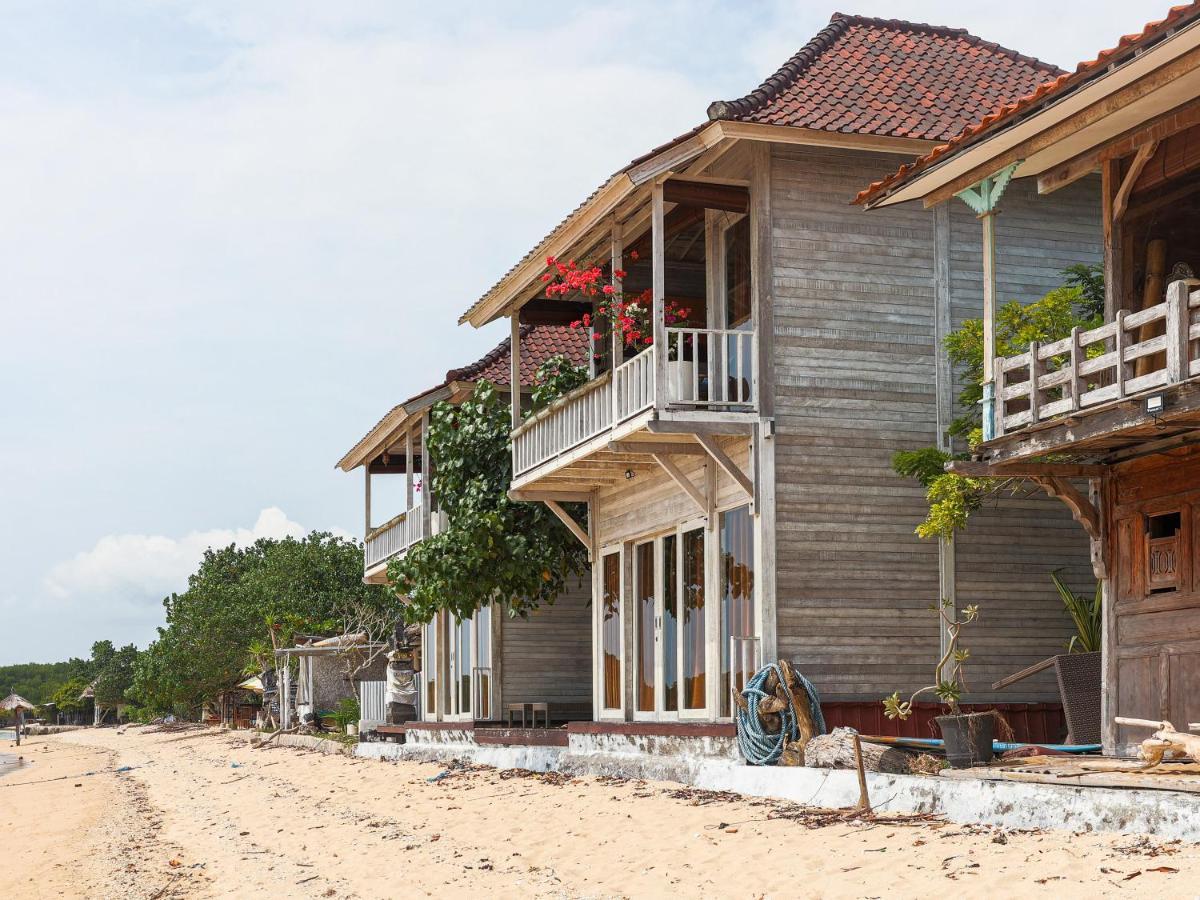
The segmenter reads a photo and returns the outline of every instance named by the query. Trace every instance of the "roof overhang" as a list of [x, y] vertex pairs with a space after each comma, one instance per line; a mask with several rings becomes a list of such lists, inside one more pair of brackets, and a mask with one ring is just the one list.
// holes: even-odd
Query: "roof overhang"
[[576, 248], [591, 249], [601, 237], [598, 233], [614, 214], [619, 214], [638, 193], [656, 179], [672, 173], [684, 175], [688, 166], [699, 164], [703, 169], [705, 154], [725, 141], [764, 141], [783, 144], [844, 148], [906, 155], [927, 152], [936, 142], [906, 138], [833, 132], [802, 128], [730, 121], [712, 121], [615, 174], [560, 224], [460, 318], [459, 322], [480, 327], [519, 308], [539, 294], [546, 256], [568, 256]]
[[1200, 20], [1193, 20], [1153, 45], [1108, 66], [1073, 89], [1058, 95], [1050, 94], [1047, 100], [981, 131], [917, 173], [900, 179], [866, 202], [870, 209], [919, 199], [932, 207], [1010, 164], [1019, 162], [1014, 178], [1038, 176], [1078, 158], [1154, 118], [1200, 96]]
[[393, 444], [414, 421], [435, 404], [443, 400], [454, 401], [473, 390], [473, 382], [453, 381], [430, 390], [395, 407], [351, 449], [343, 457], [335, 466], [347, 473], [369, 462]]

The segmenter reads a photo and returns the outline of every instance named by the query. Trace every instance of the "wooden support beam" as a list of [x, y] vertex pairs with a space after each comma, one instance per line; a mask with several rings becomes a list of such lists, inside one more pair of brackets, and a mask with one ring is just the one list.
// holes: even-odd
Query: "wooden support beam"
[[[519, 312], [515, 311], [510, 318], [510, 383], [512, 387], [511, 394], [511, 425], [514, 430], [522, 424], [521, 406], [520, 331]], [[426, 445], [423, 441], [422, 446], [423, 452]]]
[[1045, 195], [1054, 192], [1090, 175], [1100, 171], [1100, 162], [1094, 150], [1085, 154], [1066, 161], [1038, 176], [1037, 181], [1037, 190], [1039, 195]]
[[509, 498], [517, 501], [528, 502], [543, 502], [549, 500], [559, 502], [585, 502], [591, 498], [591, 492], [579, 490], [571, 490], [557, 491], [534, 489], [509, 489], [508, 494]]
[[706, 451], [701, 447], [691, 443], [687, 443], [627, 441], [616, 441], [608, 443], [608, 450], [622, 453], [645, 454], [705, 455]]
[[652, 187], [652, 222], [651, 226], [652, 272], [651, 284], [652, 292], [651, 324], [653, 337], [655, 373], [654, 386], [654, 406], [656, 411], [660, 411], [666, 407], [667, 387], [666, 375], [667, 369], [667, 337], [665, 319], [665, 212], [664, 185], [661, 179], [655, 181]]
[[736, 435], [749, 437], [753, 435], [754, 423], [740, 420], [712, 421], [705, 422], [686, 420], [657, 419], [648, 421], [645, 426], [646, 431], [653, 434], [684, 434], [693, 436]]
[[693, 437], [697, 442], [707, 453], [742, 489], [751, 501], [755, 500], [753, 483], [716, 442], [713, 438], [705, 435], [698, 434]]
[[[414, 460], [413, 436], [411, 428], [405, 430], [405, 463], [406, 485], [406, 510], [413, 509], [414, 493], [413, 466]], [[422, 451], [424, 454], [424, 447]]]
[[1130, 168], [1123, 178], [1112, 205], [1112, 220], [1114, 224], [1119, 223], [1125, 214], [1134, 185], [1159, 145], [1159, 141], [1151, 141], [1141, 146], [1134, 157]]
[[1055, 664], [1055, 657], [1050, 657], [1041, 661], [993, 683], [990, 688], [994, 691], [998, 691], [1051, 667]]
[[953, 460], [945, 464], [945, 470], [950, 473], [968, 477], [1010, 477], [1025, 478], [1048, 477], [1070, 478], [1081, 477], [1097, 477], [1106, 473], [1107, 467], [1102, 465], [1055, 463], [1027, 463], [999, 466], [984, 462]]
[[548, 499], [542, 499], [545, 504], [563, 523], [571, 532], [588, 550], [589, 561], [591, 561], [592, 540], [588, 532], [573, 519], [559, 504], [556, 500]]
[[684, 473], [665, 455], [655, 454], [654, 458], [667, 474], [679, 485], [698, 507], [703, 515], [707, 515], [709, 511], [709, 503], [704, 493], [698, 489]]
[[1076, 521], [1080, 523], [1091, 539], [1098, 542], [1101, 538], [1101, 529], [1099, 512], [1088, 498], [1067, 480], [1055, 477], [1032, 478], [1049, 496], [1057, 498], [1067, 505]]

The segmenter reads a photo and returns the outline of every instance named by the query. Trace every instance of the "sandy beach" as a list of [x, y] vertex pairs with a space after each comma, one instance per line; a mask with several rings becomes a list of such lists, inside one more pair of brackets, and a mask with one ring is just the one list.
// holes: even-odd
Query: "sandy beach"
[[471, 767], [451, 769], [436, 764], [364, 761], [285, 748], [251, 749], [244, 736], [207, 730], [152, 734], [133, 728], [82, 731], [31, 740], [21, 748], [31, 763], [0, 781], [0, 845], [27, 862], [15, 896], [108, 898], [309, 897], [477, 896], [502, 897], [918, 897], [961, 890], [954, 880], [995, 898], [1190, 895], [1200, 876], [1200, 846], [1150, 843], [1130, 836], [1007, 832], [927, 820], [848, 823], [783, 804], [698, 792], [672, 784], [591, 778], [575, 779]]

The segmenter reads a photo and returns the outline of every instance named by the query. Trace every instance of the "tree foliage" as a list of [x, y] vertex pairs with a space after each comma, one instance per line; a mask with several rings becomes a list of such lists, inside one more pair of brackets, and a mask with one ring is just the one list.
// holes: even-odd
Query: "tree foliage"
[[[156, 711], [186, 711], [237, 683], [253, 658], [252, 647], [290, 645], [296, 632], [329, 633], [339, 627], [346, 609], [355, 603], [384, 609], [395, 604], [382, 587], [362, 584], [362, 549], [359, 543], [316, 531], [303, 539], [261, 540], [248, 547], [231, 546], [207, 550], [198, 569], [189, 579], [187, 590], [164, 599], [166, 626], [158, 628], [158, 637], [138, 659], [128, 697]], [[270, 661], [269, 652], [256, 661]]]
[[[1032, 342], [1047, 343], [1068, 337], [1074, 327], [1088, 329], [1102, 324], [1104, 293], [1102, 270], [1097, 266], [1079, 264], [1063, 271], [1064, 284], [1028, 306], [1014, 300], [999, 306], [995, 324], [996, 353], [1001, 357], [1024, 353]], [[966, 477], [944, 472], [945, 463], [964, 454], [951, 454], [934, 447], [895, 452], [891, 466], [901, 477], [912, 478], [925, 488], [930, 512], [915, 532], [923, 538], [939, 537], [945, 539], [966, 526], [969, 516], [994, 495], [1022, 488], [1018, 479]], [[981, 411], [984, 351], [982, 319], [970, 319], [945, 338], [944, 347], [952, 364], [958, 368], [963, 385], [957, 399], [959, 414], [948, 427], [948, 434], [973, 446], [982, 440]]]
[[[447, 610], [463, 620], [489, 602], [502, 602], [512, 615], [524, 615], [542, 605], [552, 603], [563, 590], [567, 576], [585, 572], [587, 551], [544, 504], [513, 501], [507, 494], [511, 482], [510, 409], [507, 400], [486, 380], [459, 406], [441, 402], [430, 412], [429, 453], [436, 462], [432, 478], [433, 492], [448, 518], [448, 529], [425, 540], [388, 565], [389, 577], [399, 595], [406, 597], [405, 615], [409, 622], [428, 622], [439, 610]], [[538, 410], [586, 380], [586, 372], [558, 357], [539, 367], [533, 403]]]

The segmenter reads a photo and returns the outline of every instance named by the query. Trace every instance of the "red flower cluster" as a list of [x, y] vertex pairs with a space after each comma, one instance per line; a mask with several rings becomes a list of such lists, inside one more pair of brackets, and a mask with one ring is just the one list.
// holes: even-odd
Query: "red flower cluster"
[[[629, 300], [618, 287], [604, 282], [603, 270], [597, 265], [581, 267], [573, 259], [564, 264], [553, 257], [546, 257], [548, 271], [541, 276], [546, 285], [545, 293], [548, 298], [562, 297], [577, 294], [585, 298], [601, 298], [593, 314], [587, 313], [571, 323], [571, 328], [593, 328], [593, 343], [602, 344], [615, 329], [625, 347], [639, 350], [653, 344], [652, 305], [652, 292], [649, 288]], [[685, 322], [690, 311], [669, 299], [665, 304], [664, 313], [665, 325], [670, 325]], [[626, 278], [626, 271], [616, 269], [615, 278], [619, 280]], [[631, 251], [630, 258], [637, 260], [637, 251]], [[599, 359], [602, 354], [596, 353], [594, 358]]]

